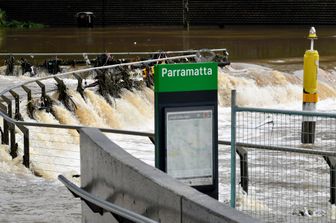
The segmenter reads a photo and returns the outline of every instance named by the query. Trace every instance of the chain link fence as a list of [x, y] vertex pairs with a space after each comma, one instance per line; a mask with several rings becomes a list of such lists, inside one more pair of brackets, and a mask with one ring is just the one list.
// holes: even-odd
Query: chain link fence
[[[318, 113], [248, 108], [241, 108], [233, 104], [233, 115], [236, 122], [232, 123], [236, 144], [232, 148], [238, 153], [233, 159], [232, 168], [237, 167], [237, 173], [231, 182], [235, 187], [231, 192], [231, 205], [265, 222], [336, 222], [336, 183], [335, 179], [336, 151], [336, 114]], [[314, 143], [303, 143], [307, 135], [314, 138]], [[308, 121], [314, 124], [312, 128], [303, 128], [303, 123]], [[231, 169], [232, 173], [236, 173], [235, 169]]]

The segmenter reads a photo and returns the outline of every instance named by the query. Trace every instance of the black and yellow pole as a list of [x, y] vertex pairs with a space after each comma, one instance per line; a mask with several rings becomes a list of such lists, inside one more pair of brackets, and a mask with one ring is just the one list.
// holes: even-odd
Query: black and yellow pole
[[[317, 39], [316, 31], [314, 27], [311, 27], [308, 37], [311, 41], [311, 45], [310, 49], [305, 52], [304, 57], [303, 83], [303, 111], [316, 111], [316, 104], [318, 100], [317, 87], [317, 79], [319, 64], [319, 55], [317, 50], [314, 50], [314, 40]], [[304, 144], [313, 144], [315, 139], [315, 127], [316, 123], [312, 117], [307, 116], [303, 118], [302, 126], [301, 141]]]

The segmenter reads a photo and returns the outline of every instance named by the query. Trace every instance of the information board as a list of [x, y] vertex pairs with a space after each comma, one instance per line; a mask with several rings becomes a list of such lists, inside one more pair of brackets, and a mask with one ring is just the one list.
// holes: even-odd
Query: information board
[[213, 185], [213, 121], [214, 111], [211, 106], [203, 107], [173, 108], [165, 108], [166, 130], [166, 168], [168, 175], [172, 176], [177, 179], [191, 186]]
[[218, 90], [218, 68], [217, 63], [211, 62], [205, 62], [203, 63], [161, 64], [155, 65], [154, 85], [155, 95], [155, 167], [165, 172], [176, 179], [218, 200]]

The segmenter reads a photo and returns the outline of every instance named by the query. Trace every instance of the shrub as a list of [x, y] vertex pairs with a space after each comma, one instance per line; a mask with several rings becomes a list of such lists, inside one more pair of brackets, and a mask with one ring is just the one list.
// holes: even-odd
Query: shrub
[[36, 23], [29, 21], [24, 22], [15, 20], [9, 21], [6, 20], [6, 15], [5, 11], [4, 11], [0, 9], [0, 29], [1, 27], [16, 28], [44, 28], [45, 26], [45, 25], [38, 23]]

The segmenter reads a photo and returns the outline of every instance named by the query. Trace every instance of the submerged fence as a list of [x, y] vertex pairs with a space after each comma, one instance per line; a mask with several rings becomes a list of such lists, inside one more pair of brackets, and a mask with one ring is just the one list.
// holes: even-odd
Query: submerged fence
[[[235, 91], [232, 95], [232, 126], [231, 177], [231, 206], [235, 206], [239, 210], [246, 212], [266, 222], [336, 222], [336, 174], [336, 114], [267, 109], [239, 107], [235, 104]], [[302, 131], [302, 121], [308, 119], [316, 123], [315, 144], [301, 144]], [[236, 165], [236, 152], [239, 156], [239, 164]], [[238, 170], [236, 175], [236, 166]]]

